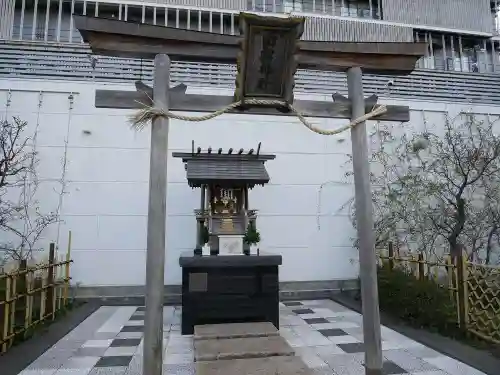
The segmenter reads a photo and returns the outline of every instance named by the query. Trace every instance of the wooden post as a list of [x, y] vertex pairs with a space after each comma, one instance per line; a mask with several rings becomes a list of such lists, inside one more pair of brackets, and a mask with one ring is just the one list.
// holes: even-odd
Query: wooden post
[[55, 282], [54, 273], [55, 253], [55, 244], [50, 242], [49, 252], [49, 256], [47, 284], [48, 285], [47, 294], [47, 300], [46, 307], [48, 307], [48, 314], [51, 315], [51, 319], [54, 320], [55, 306], [55, 295], [54, 280]]
[[3, 315], [3, 333], [2, 342], [3, 340], [2, 348], [2, 352], [6, 352], [9, 346], [8, 345], [7, 338], [9, 335], [9, 319], [10, 315], [9, 310], [10, 310], [11, 288], [11, 276], [7, 274], [5, 281], [6, 281], [5, 288], [5, 299]]
[[[147, 237], [146, 284], [146, 304], [144, 342], [143, 352], [144, 356], [143, 373], [150, 375], [162, 375], [163, 305], [164, 282], [165, 244], [166, 218], [167, 174], [169, 120], [165, 118], [157, 118], [152, 122], [151, 133], [150, 167]], [[160, 54], [155, 57], [154, 64], [154, 89], [153, 98], [156, 105], [168, 112], [169, 104], [170, 58], [166, 55]]]
[[463, 254], [463, 251], [461, 251], [457, 254], [456, 261], [456, 282], [457, 294], [458, 314], [459, 322], [461, 329], [465, 330], [466, 326], [467, 317], [466, 304], [465, 299], [467, 298], [465, 290], [465, 285], [466, 281], [464, 276], [465, 272], [465, 266], [464, 259], [466, 259]]
[[[365, 375], [382, 375], [381, 329], [378, 297], [377, 272], [373, 218], [373, 212], [370, 177], [366, 123], [362, 122], [351, 129], [352, 152], [355, 189], [355, 202], [357, 226], [357, 231], [359, 242], [359, 253], [364, 337], [365, 349]], [[365, 108], [362, 81], [362, 72], [360, 67], [353, 67], [347, 70], [348, 96], [352, 103], [352, 109], [351, 120], [357, 119], [365, 114]]]
[[65, 271], [65, 280], [64, 285], [63, 304], [65, 308], [67, 305], [69, 291], [70, 281], [70, 269], [71, 253], [72, 233], [73, 232], [69, 231], [68, 238], [68, 244], [66, 256]]
[[394, 254], [393, 243], [391, 242], [389, 242], [388, 249], [389, 262], [389, 266], [390, 270], [393, 270], [394, 268]]
[[[450, 297], [452, 301], [455, 297], [455, 293], [453, 280], [454, 278], [454, 269], [453, 264], [452, 257], [453, 256], [449, 255], [446, 258], [446, 268], [447, 274], [448, 288], [450, 293]], [[457, 316], [458, 318], [458, 314], [457, 312]]]
[[469, 298], [468, 300], [469, 295], [468, 286], [469, 268], [469, 264], [468, 260], [466, 256], [462, 256], [463, 264], [463, 271], [462, 275], [463, 291], [462, 298], [463, 296], [464, 314], [464, 321], [463, 319], [464, 325], [463, 329], [467, 330], [469, 321]]
[[62, 291], [62, 286], [60, 283], [62, 271], [61, 265], [63, 257], [58, 253], [56, 253], [56, 258], [55, 262], [58, 266], [55, 266], [55, 280], [56, 284], [55, 305], [55, 312], [59, 311], [61, 307], [62, 294], [63, 290]]
[[24, 323], [24, 338], [27, 338], [28, 329], [31, 323], [30, 314], [31, 297], [30, 290], [31, 290], [30, 285], [30, 273], [27, 268], [27, 260], [23, 259], [20, 263], [19, 270], [25, 272], [23, 275], [24, 280], [24, 284], [21, 293], [25, 295], [25, 304], [24, 308], [25, 310]]
[[423, 257], [422, 253], [418, 253], [417, 256], [417, 277], [420, 281], [421, 280], [425, 279], [424, 260], [424, 255]]
[[[10, 303], [9, 334], [11, 337], [15, 331], [16, 309], [17, 295], [18, 295], [17, 288], [17, 280], [19, 276], [19, 269], [14, 273], [12, 274], [11, 285], [10, 298], [12, 302]], [[13, 336], [9, 340], [9, 347], [11, 347], [13, 343]]]
[[33, 323], [33, 308], [35, 299], [34, 296], [33, 290], [35, 287], [35, 283], [34, 285], [35, 280], [35, 276], [34, 272], [29, 269], [31, 268], [28, 268], [29, 282], [29, 292], [30, 292], [28, 300], [29, 300], [29, 327], [31, 327]]
[[40, 305], [39, 322], [43, 321], [46, 315], [45, 313], [46, 311], [47, 303], [47, 281], [46, 274], [48, 274], [48, 270], [46, 269], [42, 269], [41, 272], [41, 284], [40, 301]]

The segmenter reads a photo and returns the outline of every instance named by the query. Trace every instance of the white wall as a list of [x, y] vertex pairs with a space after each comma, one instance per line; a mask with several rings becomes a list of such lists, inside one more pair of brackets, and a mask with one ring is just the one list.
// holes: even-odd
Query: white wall
[[[134, 89], [131, 85], [113, 85], [73, 82], [50, 82], [17, 79], [0, 81], [0, 116], [18, 116], [29, 122], [32, 132], [37, 122], [39, 90], [44, 90], [40, 111], [37, 149], [41, 161], [38, 170], [41, 179], [40, 200], [42, 208], [47, 211], [57, 209], [66, 141], [67, 145], [66, 190], [62, 205], [59, 243], [62, 250], [66, 247], [68, 230], [72, 231], [73, 280], [84, 285], [137, 285], [145, 283], [145, 261], [149, 159], [149, 129], [138, 133], [130, 129], [126, 118], [132, 111], [93, 108], [95, 88]], [[276, 153], [276, 159], [265, 164], [272, 179], [269, 185], [253, 189], [250, 193], [250, 207], [259, 210], [258, 226], [262, 236], [261, 251], [283, 254], [283, 261], [280, 276], [282, 281], [345, 279], [357, 277], [356, 251], [351, 246], [355, 233], [346, 215], [336, 211], [353, 196], [353, 186], [345, 178], [347, 155], [350, 151], [349, 132], [331, 138], [311, 133], [294, 117], [226, 115], [213, 120], [199, 123], [172, 121], [169, 142], [170, 151], [190, 151], [192, 138], [202, 148], [254, 148], [262, 141], [262, 153]], [[192, 212], [199, 204], [199, 191], [188, 187], [182, 162], [171, 157], [168, 171], [166, 284], [179, 284], [181, 275], [177, 257], [183, 251], [192, 251], [195, 244], [195, 222]], [[417, 110], [426, 109], [427, 121], [440, 120], [443, 111], [459, 111], [465, 107], [443, 104], [416, 102], [412, 104], [412, 126], [422, 126], [422, 113]], [[49, 229], [42, 240], [46, 243], [57, 240], [57, 225]], [[346, 120], [317, 120], [316, 124], [326, 127], [337, 127]], [[474, 107], [475, 112], [500, 112], [500, 108]], [[327, 182], [322, 191], [320, 213], [318, 217], [318, 193], [320, 186]], [[69, 112], [68, 94], [74, 92], [74, 108]], [[409, 125], [394, 124], [401, 132], [410, 129]], [[307, 99], [328, 99], [308, 95]], [[6, 108], [9, 88], [11, 101]], [[391, 101], [392, 105], [409, 103]], [[212, 94], [217, 91], [204, 89]]]

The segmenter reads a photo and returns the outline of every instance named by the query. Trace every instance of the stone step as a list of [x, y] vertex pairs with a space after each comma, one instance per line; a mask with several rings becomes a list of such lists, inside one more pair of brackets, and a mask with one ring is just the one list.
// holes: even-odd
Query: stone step
[[295, 354], [293, 349], [289, 345], [281, 336], [270, 336], [268, 337], [256, 337], [229, 339], [201, 340], [194, 341], [195, 361], [212, 361], [224, 359], [255, 358], [277, 356], [292, 356]]
[[291, 356], [279, 356], [277, 357], [241, 359], [237, 359], [220, 361], [204, 361], [196, 363], [196, 375], [313, 375], [313, 371], [307, 367], [299, 357]]
[[269, 322], [258, 322], [254, 323], [238, 323], [222, 324], [200, 325], [194, 327], [194, 340], [219, 339], [241, 338], [256, 337], [278, 336], [279, 332], [273, 324]]

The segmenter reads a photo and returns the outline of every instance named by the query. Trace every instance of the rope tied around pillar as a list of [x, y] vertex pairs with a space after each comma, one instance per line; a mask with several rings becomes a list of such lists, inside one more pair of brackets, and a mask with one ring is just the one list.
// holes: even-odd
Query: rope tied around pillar
[[[228, 112], [242, 105], [241, 100], [230, 104], [224, 108], [208, 114], [200, 116], [190, 116], [175, 114], [172, 112], [164, 110], [155, 106], [148, 106], [143, 104], [144, 107], [131, 116], [129, 120], [133, 127], [139, 130], [146, 126], [149, 122], [159, 118], [170, 118], [184, 121], [195, 122], [200, 122], [212, 119]], [[337, 129], [331, 130], [322, 129], [316, 126], [306, 119], [306, 117], [292, 105], [279, 100], [246, 99], [244, 104], [255, 105], [277, 106], [286, 107], [297, 116], [300, 122], [310, 130], [318, 134], [325, 135], [334, 135], [339, 134], [357, 125], [358, 124], [387, 112], [387, 107], [384, 105], [376, 106], [368, 113], [352, 121], [348, 124]]]

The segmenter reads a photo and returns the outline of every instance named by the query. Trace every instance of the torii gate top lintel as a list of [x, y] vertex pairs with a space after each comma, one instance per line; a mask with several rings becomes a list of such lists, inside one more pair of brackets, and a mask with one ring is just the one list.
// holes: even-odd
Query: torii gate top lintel
[[[236, 63], [240, 49], [241, 36], [205, 32], [110, 19], [74, 15], [74, 21], [85, 42], [89, 43], [94, 54], [119, 57], [151, 59], [158, 54], [164, 53], [177, 61], [198, 61], [218, 63]], [[343, 71], [354, 66], [360, 66], [364, 72], [378, 74], [406, 75], [414, 70], [416, 62], [425, 52], [427, 46], [424, 42], [416, 43], [367, 43], [308, 41], [298, 40], [302, 31], [299, 26], [297, 41], [297, 52], [295, 56], [299, 68], [309, 68], [332, 71]], [[288, 22], [286, 18], [258, 16], [241, 12], [240, 18], [251, 22], [259, 17], [281, 22], [297, 23], [297, 16]]]
[[[426, 47], [423, 43], [360, 43], [300, 41], [304, 25], [304, 18], [296, 17], [263, 16], [250, 13], [239, 13], [241, 36], [227, 35], [86, 16], [74, 16], [76, 26], [94, 53], [111, 56], [135, 58], [151, 58], [162, 53], [169, 55], [171, 59], [181, 61], [223, 63], [236, 63], [238, 68], [235, 98], [209, 95], [189, 95], [181, 90], [171, 97], [170, 110], [202, 111], [209, 112], [228, 105], [235, 100], [243, 102], [248, 98], [279, 99], [289, 103], [293, 102], [294, 75], [297, 68], [311, 68], [330, 71], [343, 71], [355, 66], [361, 67], [363, 71], [381, 74], [389, 73], [399, 75], [406, 75], [414, 69], [416, 61], [423, 53]], [[96, 108], [137, 108], [140, 103], [152, 105], [152, 88], [136, 84], [136, 92], [96, 90]], [[350, 103], [347, 99], [340, 101], [340, 95], [335, 94], [334, 103], [303, 101], [295, 101], [294, 105], [306, 116], [348, 118], [351, 112]], [[386, 113], [378, 116], [378, 120], [409, 121], [408, 107], [388, 106]], [[247, 113], [270, 114], [283, 114], [272, 108], [251, 108], [243, 107], [228, 112], [237, 113], [244, 109]], [[372, 98], [365, 104], [370, 105], [377, 100]]]

